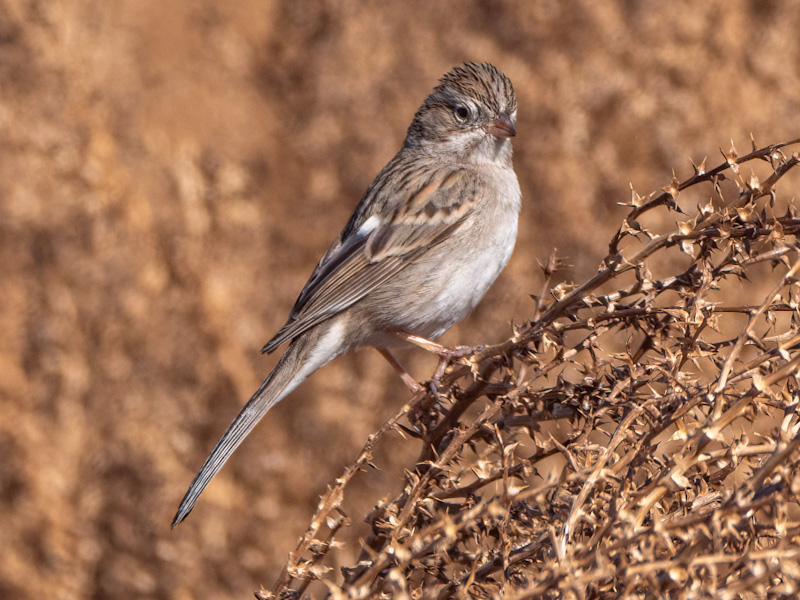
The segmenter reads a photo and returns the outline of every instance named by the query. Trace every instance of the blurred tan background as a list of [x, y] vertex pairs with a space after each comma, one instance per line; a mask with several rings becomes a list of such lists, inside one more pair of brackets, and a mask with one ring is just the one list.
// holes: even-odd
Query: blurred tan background
[[[261, 584], [270, 585], [308, 523], [320, 494], [355, 456], [366, 438], [408, 398], [408, 392], [375, 351], [363, 351], [330, 364], [270, 413], [206, 491], [190, 518], [173, 532], [168, 526], [184, 491], [215, 441], [276, 361], [257, 352], [280, 326], [314, 265], [344, 223], [370, 181], [399, 148], [412, 115], [441, 74], [464, 60], [491, 61], [513, 79], [519, 100], [516, 166], [525, 196], [520, 235], [513, 261], [477, 312], [443, 339], [450, 344], [500, 341], [531, 312], [530, 295], [541, 286], [537, 264], [556, 246], [573, 267], [561, 277], [579, 279], [592, 274], [624, 212], [631, 182], [642, 195], [669, 182], [672, 170], [689, 175], [689, 157], [717, 164], [718, 146], [748, 148], [751, 132], [761, 145], [800, 136], [800, 4], [792, 1], [626, 2], [533, 2], [177, 1], [0, 0], [0, 549], [0, 598], [247, 598]], [[397, 438], [397, 448], [383, 448], [376, 460], [383, 470], [362, 474], [348, 503], [358, 537], [359, 514], [400, 487], [398, 475], [419, 449]], [[413, 349], [402, 358], [420, 380], [429, 377], [436, 361]]]

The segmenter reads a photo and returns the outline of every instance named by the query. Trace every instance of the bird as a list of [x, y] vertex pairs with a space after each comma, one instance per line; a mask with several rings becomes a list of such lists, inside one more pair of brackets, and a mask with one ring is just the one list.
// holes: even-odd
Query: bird
[[370, 185], [342, 231], [318, 263], [291, 310], [287, 322], [261, 350], [270, 353], [288, 343], [278, 363], [222, 435], [190, 485], [172, 522], [173, 528], [190, 513], [203, 490], [265, 414], [312, 373], [345, 352], [360, 347], [376, 347], [412, 390], [420, 388], [393, 358], [390, 350], [410, 342], [444, 356], [448, 349], [433, 341], [475, 308], [510, 259], [516, 240], [522, 193], [513, 167], [511, 138], [516, 136], [517, 101], [511, 80], [492, 64], [467, 62], [445, 73], [414, 115], [401, 148]]

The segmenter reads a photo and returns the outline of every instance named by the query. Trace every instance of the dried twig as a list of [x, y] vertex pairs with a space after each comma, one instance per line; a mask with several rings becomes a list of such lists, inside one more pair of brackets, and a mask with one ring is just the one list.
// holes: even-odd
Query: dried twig
[[[272, 590], [259, 592], [260, 597], [299, 597], [315, 579], [326, 583], [315, 592], [337, 598], [421, 597], [602, 598], [667, 596], [736, 597], [745, 594], [791, 598], [800, 588], [800, 420], [796, 412], [800, 401], [800, 286], [795, 278], [800, 268], [795, 238], [800, 229], [790, 198], [779, 197], [776, 185], [800, 163], [800, 154], [785, 154], [794, 141], [762, 147], [740, 157], [732, 146], [718, 167], [695, 166], [693, 175], [643, 199], [633, 192], [629, 213], [611, 241], [598, 273], [580, 285], [550, 284], [560, 265], [554, 253], [542, 268], [544, 282], [529, 322], [521, 324], [507, 342], [481, 349], [464, 364], [451, 365], [435, 397], [421, 392], [369, 439], [356, 460], [324, 495], [310, 526]], [[397, 497], [380, 502], [367, 519], [370, 532], [359, 548], [342, 547], [340, 530], [350, 524], [341, 509], [352, 476], [371, 462], [375, 444], [415, 443], [422, 441], [418, 462], [407, 470], [404, 489]], [[640, 223], [644, 214], [663, 216], [661, 230], [648, 230]], [[742, 166], [757, 164], [767, 171], [763, 179], [742, 176]], [[405, 441], [386, 438], [389, 430], [410, 432]], [[358, 561], [338, 575], [330, 565], [353, 562]], [[686, 219], [672, 226], [674, 210]], [[654, 279], [649, 269], [657, 265], [661, 276]]]

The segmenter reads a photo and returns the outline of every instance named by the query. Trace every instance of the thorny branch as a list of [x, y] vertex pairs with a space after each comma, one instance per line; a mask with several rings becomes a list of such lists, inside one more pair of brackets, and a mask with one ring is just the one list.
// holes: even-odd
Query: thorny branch
[[[800, 226], [791, 198], [798, 185], [781, 198], [776, 185], [800, 163], [800, 155], [786, 151], [800, 139], [756, 149], [741, 157], [732, 146], [719, 166], [706, 171], [704, 161], [685, 182], [674, 179], [659, 192], [644, 198], [633, 192], [628, 215], [609, 243], [609, 252], [595, 275], [581, 284], [552, 283], [561, 265], [554, 253], [542, 267], [544, 285], [534, 300], [531, 321], [516, 327], [514, 337], [449, 366], [436, 395], [420, 391], [366, 443], [361, 453], [321, 498], [316, 514], [272, 590], [258, 592], [259, 598], [294, 598], [308, 592], [311, 581], [324, 582], [314, 593], [339, 598], [436, 598], [467, 597], [553, 598], [684, 597], [757, 596], [794, 597], [800, 588], [800, 434], [798, 368], [800, 364], [800, 251], [796, 239]], [[342, 506], [352, 477], [371, 463], [375, 444], [422, 443], [417, 463], [408, 469], [401, 494], [378, 503], [367, 518], [368, 534], [357, 548], [340, 541], [342, 529], [351, 523]], [[741, 175], [744, 164], [768, 171], [763, 179]], [[353, 564], [337, 574], [332, 564]]]

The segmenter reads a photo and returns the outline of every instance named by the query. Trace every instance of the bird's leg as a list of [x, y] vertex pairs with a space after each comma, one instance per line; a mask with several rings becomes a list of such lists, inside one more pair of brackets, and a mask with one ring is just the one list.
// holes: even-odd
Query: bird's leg
[[436, 370], [431, 380], [432, 391], [437, 395], [436, 389], [444, 373], [447, 366], [451, 361], [469, 356], [482, 349], [482, 346], [457, 346], [454, 348], [449, 348], [420, 336], [415, 335], [404, 331], [396, 331], [396, 335], [405, 340], [439, 356], [440, 360]]
[[422, 348], [430, 352], [440, 355], [444, 354], [448, 352], [448, 348], [433, 341], [427, 339], [423, 337], [408, 333], [404, 331], [397, 331], [396, 335], [401, 338]]
[[399, 363], [389, 351], [383, 348], [377, 348], [378, 352], [384, 357], [398, 374], [406, 386], [415, 394], [423, 389], [416, 381]]
[[449, 348], [428, 339], [403, 331], [398, 331], [394, 333], [399, 337], [426, 350], [435, 354], [446, 361], [450, 361], [468, 356], [483, 349], [482, 345], [474, 346], [457, 346], [454, 348]]

